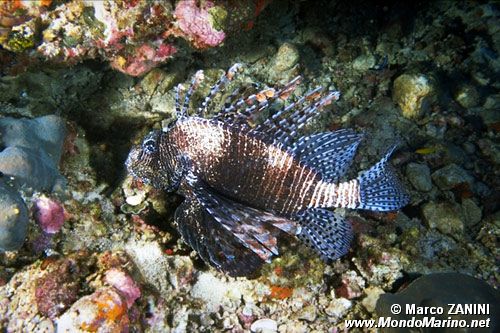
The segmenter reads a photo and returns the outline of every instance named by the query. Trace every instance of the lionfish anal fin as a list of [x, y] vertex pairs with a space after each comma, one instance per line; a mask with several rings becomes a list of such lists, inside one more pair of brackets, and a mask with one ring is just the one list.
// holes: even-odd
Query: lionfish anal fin
[[331, 260], [337, 259], [348, 252], [350, 244], [353, 237], [352, 226], [340, 216], [329, 210], [320, 208], [311, 208], [295, 214], [293, 218], [301, 223], [302, 228], [300, 232], [297, 236], [307, 245], [321, 255], [324, 259]]

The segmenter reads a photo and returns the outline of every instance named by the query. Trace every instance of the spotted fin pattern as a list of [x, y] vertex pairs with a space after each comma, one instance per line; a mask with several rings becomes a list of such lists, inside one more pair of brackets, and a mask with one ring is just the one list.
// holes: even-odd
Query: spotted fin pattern
[[307, 245], [320, 254], [322, 258], [329, 260], [333, 260], [342, 256], [348, 252], [353, 237], [352, 226], [341, 217], [333, 212], [322, 208], [311, 208], [297, 213], [293, 218], [299, 222], [302, 228], [300, 232], [297, 236]]
[[378, 211], [392, 211], [397, 210], [406, 205], [409, 201], [409, 197], [400, 184], [390, 165], [388, 165], [388, 160], [397, 147], [396, 145], [389, 149], [385, 156], [381, 160], [368, 170], [364, 172], [357, 178], [360, 185], [360, 204], [357, 208]]
[[291, 149], [292, 153], [302, 162], [315, 170], [321, 174], [323, 180], [329, 182], [338, 182], [341, 177], [346, 173], [351, 164], [357, 148], [364, 136], [351, 130], [344, 129], [339, 131], [315, 134], [308, 136], [304, 136], [298, 139], [293, 145]]

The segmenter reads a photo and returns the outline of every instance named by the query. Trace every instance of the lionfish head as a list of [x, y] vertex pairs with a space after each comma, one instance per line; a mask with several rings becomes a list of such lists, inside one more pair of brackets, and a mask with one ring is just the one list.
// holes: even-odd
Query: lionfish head
[[157, 188], [167, 188], [169, 184], [168, 170], [161, 170], [165, 168], [161, 160], [159, 148], [162, 131], [156, 130], [151, 132], [146, 136], [141, 144], [133, 147], [131, 150], [125, 163], [128, 171], [131, 174], [135, 177], [141, 179], [144, 183], [149, 184]]

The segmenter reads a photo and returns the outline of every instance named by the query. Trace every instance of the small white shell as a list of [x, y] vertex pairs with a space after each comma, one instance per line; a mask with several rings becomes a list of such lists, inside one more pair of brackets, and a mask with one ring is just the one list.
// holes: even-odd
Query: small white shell
[[142, 203], [146, 196], [146, 193], [144, 192], [140, 192], [140, 193], [130, 196], [126, 197], [125, 202], [126, 200], [126, 203], [132, 206], [136, 206]]
[[277, 332], [278, 328], [277, 322], [274, 320], [266, 318], [262, 319], [260, 319], [253, 322], [250, 328], [251, 332], [256, 333], [273, 333]]

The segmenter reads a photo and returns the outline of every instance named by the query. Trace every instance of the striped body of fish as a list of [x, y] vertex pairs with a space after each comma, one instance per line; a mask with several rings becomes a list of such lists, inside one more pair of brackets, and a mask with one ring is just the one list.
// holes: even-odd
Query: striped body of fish
[[205, 119], [200, 116], [208, 109], [212, 98], [237, 72], [239, 65], [234, 65], [217, 83], [199, 108], [197, 117], [186, 115], [190, 97], [202, 77], [201, 71], [196, 74], [186, 95], [183, 107], [177, 102], [178, 120], [168, 128], [150, 133], [139, 146], [133, 148], [126, 163], [130, 173], [156, 187], [178, 192], [187, 198], [176, 211], [176, 222], [185, 241], [193, 247], [205, 261], [232, 275], [250, 275], [262, 264], [278, 254], [277, 241], [281, 233], [296, 235], [326, 259], [336, 259], [348, 251], [353, 232], [348, 222], [327, 208], [340, 207], [381, 211], [397, 210], [408, 202], [408, 197], [401, 188], [387, 163], [393, 148], [378, 163], [354, 180], [340, 182], [350, 165], [363, 135], [347, 129], [304, 136], [297, 135], [300, 128], [324, 106], [339, 98], [338, 92], [331, 92], [323, 96], [316, 89], [279, 110], [262, 124], [254, 125], [254, 115], [268, 108], [273, 99], [286, 99], [299, 83], [299, 77], [280, 90], [268, 89], [225, 104], [222, 110], [211, 119]]

